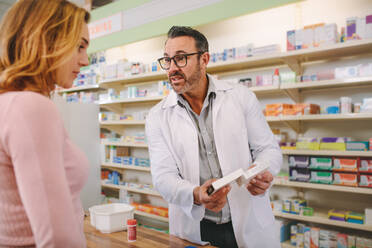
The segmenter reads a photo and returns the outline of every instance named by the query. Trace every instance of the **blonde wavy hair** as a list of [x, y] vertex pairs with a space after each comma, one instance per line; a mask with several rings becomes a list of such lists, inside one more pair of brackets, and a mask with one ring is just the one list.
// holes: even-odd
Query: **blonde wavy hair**
[[0, 28], [0, 93], [11, 91], [32, 91], [40, 93], [47, 96], [55, 89], [56, 77], [56, 70], [70, 58], [78, 47], [84, 22], [88, 23], [90, 15], [87, 11], [66, 0], [18, 0], [8, 11], [1, 21]]

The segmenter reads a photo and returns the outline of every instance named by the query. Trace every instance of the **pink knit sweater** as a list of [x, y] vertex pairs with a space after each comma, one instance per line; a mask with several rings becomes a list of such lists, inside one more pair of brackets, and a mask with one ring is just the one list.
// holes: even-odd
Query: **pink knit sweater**
[[80, 248], [86, 246], [83, 230], [83, 213], [79, 195], [88, 175], [88, 162], [85, 156], [70, 140], [64, 128], [61, 117], [53, 102], [48, 98], [34, 92], [11, 92], [0, 94], [0, 247], [15, 246], [59, 247]]

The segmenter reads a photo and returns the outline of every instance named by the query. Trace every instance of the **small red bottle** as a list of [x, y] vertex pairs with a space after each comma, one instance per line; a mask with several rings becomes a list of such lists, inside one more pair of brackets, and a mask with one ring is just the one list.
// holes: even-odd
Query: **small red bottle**
[[136, 241], [136, 227], [137, 223], [136, 219], [128, 219], [127, 222], [127, 236], [128, 242], [132, 242]]

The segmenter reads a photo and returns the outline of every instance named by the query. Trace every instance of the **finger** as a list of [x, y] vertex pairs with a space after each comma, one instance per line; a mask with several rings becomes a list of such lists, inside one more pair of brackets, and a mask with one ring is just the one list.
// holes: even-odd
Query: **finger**
[[249, 192], [253, 195], [259, 195], [265, 193], [265, 190], [259, 188], [252, 185], [251, 187], [247, 188]]
[[231, 188], [231, 186], [226, 186], [222, 188], [217, 191], [217, 192], [210, 196], [211, 199], [214, 200], [224, 198], [226, 198], [227, 194], [230, 192]]
[[273, 178], [272, 174], [268, 171], [264, 171], [266, 172], [263, 172], [261, 176], [262, 176], [262, 180], [268, 183], [272, 183], [270, 182], [274, 179]]
[[269, 188], [270, 184], [263, 181], [256, 181], [256, 183], [252, 184], [254, 186], [259, 188], [263, 190], [265, 190]]

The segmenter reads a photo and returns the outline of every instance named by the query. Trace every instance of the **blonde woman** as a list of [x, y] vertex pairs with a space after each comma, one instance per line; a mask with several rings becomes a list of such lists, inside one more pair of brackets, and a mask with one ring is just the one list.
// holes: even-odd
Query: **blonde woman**
[[81, 67], [88, 65], [87, 48], [89, 44], [89, 38], [87, 26], [89, 15], [86, 11], [65, 0], [18, 0], [5, 15], [0, 27], [0, 166], [0, 247], [34, 246], [39, 247], [85, 247], [86, 243], [83, 231], [83, 213], [79, 195], [88, 175], [88, 162], [85, 156], [70, 140], [63, 126], [62, 120], [55, 106], [49, 97], [56, 84], [65, 88], [70, 88]]

